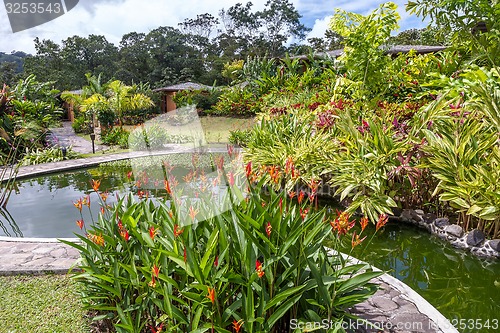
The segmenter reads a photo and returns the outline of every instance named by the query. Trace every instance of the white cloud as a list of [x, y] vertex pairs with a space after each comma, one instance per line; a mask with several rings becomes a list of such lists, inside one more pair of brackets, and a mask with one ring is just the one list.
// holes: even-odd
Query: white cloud
[[[170, 26], [175, 27], [186, 18], [194, 18], [197, 14], [210, 13], [216, 17], [221, 8], [227, 9], [239, 2], [247, 3], [246, 1], [226, 0], [172, 0], [168, 1], [162, 0], [143, 0], [101, 1], [95, 2], [90, 6], [86, 0], [81, 0], [75, 8], [59, 18], [37, 27], [13, 34], [8, 24], [0, 25], [0, 35], [2, 42], [0, 51], [9, 52], [13, 50], [22, 50], [28, 52], [35, 52], [33, 40], [37, 36], [41, 39], [50, 39], [58, 43], [67, 38], [75, 35], [86, 36], [90, 34], [105, 35], [108, 41], [117, 44], [123, 35], [133, 31], [146, 33], [160, 26]], [[264, 8], [266, 0], [253, 0], [253, 10], [260, 10]], [[8, 19], [4, 7], [0, 5], [0, 21], [7, 23]]]
[[[239, 2], [245, 4], [248, 0], [137, 0], [100, 0], [94, 1], [80, 0], [79, 4], [72, 10], [61, 17], [40, 26], [14, 34], [7, 23], [8, 19], [4, 7], [0, 5], [0, 21], [5, 23], [0, 26], [0, 37], [2, 41], [0, 51], [8, 52], [18, 50], [35, 53], [33, 39], [37, 36], [41, 39], [50, 39], [58, 43], [67, 38], [75, 35], [86, 36], [90, 34], [103, 35], [111, 42], [118, 44], [124, 34], [134, 31], [146, 33], [160, 26], [170, 26], [175, 27], [186, 18], [194, 18], [197, 14], [208, 13], [217, 16], [220, 9], [227, 8]], [[328, 24], [329, 17], [333, 14], [336, 7], [340, 7], [346, 10], [365, 14], [376, 8], [383, 0], [368, 1], [360, 0], [290, 0], [303, 17], [303, 22], [314, 28], [308, 37], [319, 37], [323, 36]], [[405, 20], [400, 23], [410, 22], [412, 24], [419, 22], [409, 18], [404, 11], [404, 4], [407, 0], [396, 0]], [[264, 8], [266, 0], [252, 0], [254, 10], [260, 10]]]

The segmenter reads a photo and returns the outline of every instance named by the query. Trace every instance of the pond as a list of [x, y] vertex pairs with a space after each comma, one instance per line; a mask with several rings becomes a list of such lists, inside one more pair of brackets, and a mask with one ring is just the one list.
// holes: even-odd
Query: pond
[[[490, 328], [485, 327], [480, 332], [498, 332], [500, 316], [500, 260], [484, 260], [462, 251], [456, 250], [448, 244], [422, 230], [410, 225], [402, 224], [388, 224], [373, 240], [365, 250], [361, 246], [356, 248], [352, 255], [379, 267], [408, 285], [425, 298], [445, 316], [451, 320], [459, 319], [478, 320], [483, 324], [489, 323]], [[16, 189], [8, 204], [8, 211], [2, 211], [0, 218], [0, 235], [15, 237], [74, 237], [74, 233], [82, 233], [75, 223], [81, 215], [72, 203], [85, 195], [90, 194], [94, 217], [98, 214], [99, 206], [93, 204], [99, 199], [91, 187], [91, 179], [101, 179], [100, 189], [109, 191], [109, 202], [116, 202], [115, 194], [122, 195], [131, 191], [137, 196], [138, 188], [137, 180], [130, 176], [130, 165], [125, 162], [107, 166], [56, 174], [18, 181]], [[158, 188], [148, 192], [151, 197], [164, 196], [166, 191]], [[188, 171], [178, 168], [178, 178], [182, 179]], [[90, 220], [90, 214], [84, 210], [84, 220]], [[477, 332], [477, 330], [458, 329], [462, 332]], [[153, 176], [149, 181], [153, 183], [157, 180]], [[207, 171], [214, 167], [206, 164]]]

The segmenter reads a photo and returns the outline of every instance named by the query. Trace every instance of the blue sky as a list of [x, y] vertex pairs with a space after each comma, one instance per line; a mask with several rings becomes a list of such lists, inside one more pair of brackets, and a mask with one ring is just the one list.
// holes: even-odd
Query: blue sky
[[[210, 13], [216, 16], [220, 9], [229, 7], [239, 2], [244, 3], [248, 1], [220, 0], [81, 0], [75, 8], [59, 18], [34, 28], [13, 34], [9, 25], [5, 7], [0, 6], [0, 36], [2, 40], [0, 51], [9, 53], [14, 50], [35, 53], [33, 38], [50, 39], [58, 43], [67, 38], [75, 35], [86, 36], [90, 34], [104, 35], [108, 41], [118, 44], [122, 36], [130, 31], [147, 32], [160, 26], [171, 26], [175, 27], [186, 18], [194, 18], [197, 14]], [[290, 0], [303, 17], [302, 22], [307, 26], [313, 29], [309, 37], [323, 37], [330, 16], [334, 13], [335, 8], [340, 8], [362, 14], [367, 14], [384, 2], [379, 0], [366, 1], [352, 0]], [[403, 8], [407, 0], [395, 0], [402, 18], [400, 22], [401, 30], [412, 28], [419, 28], [426, 25], [418, 18], [407, 14]], [[252, 0], [254, 11], [264, 8], [266, 0]]]

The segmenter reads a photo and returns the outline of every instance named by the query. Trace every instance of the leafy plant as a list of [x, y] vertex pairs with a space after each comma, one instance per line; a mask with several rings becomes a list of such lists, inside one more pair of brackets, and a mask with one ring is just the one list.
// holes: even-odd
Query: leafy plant
[[[349, 232], [355, 224], [346, 213], [325, 220], [325, 210], [315, 210], [302, 194], [298, 204], [291, 200], [286, 192], [277, 193], [271, 190], [265, 197], [261, 192], [263, 182], [252, 185], [249, 192], [243, 193], [238, 189], [239, 179], [228, 173], [226, 179], [228, 187], [227, 198], [231, 202], [229, 210], [221, 211], [214, 205], [199, 205], [190, 198], [179, 204], [169, 194], [176, 187], [169, 182], [164, 183], [168, 200], [154, 202], [143, 196], [138, 202], [130, 195], [119, 199], [117, 204], [110, 208], [101, 193], [96, 193], [105, 212], [88, 228], [83, 220], [77, 221], [87, 236], [78, 236], [82, 243], [64, 242], [80, 250], [82, 272], [74, 274], [74, 278], [82, 283], [82, 296], [87, 308], [97, 310], [101, 314], [95, 319], [108, 319], [118, 332], [144, 332], [148, 329], [172, 332], [194, 332], [241, 330], [248, 332], [281, 332], [289, 328], [290, 319], [295, 318], [301, 322], [316, 321], [320, 318], [326, 318], [337, 324], [331, 328], [343, 331], [339, 324], [352, 318], [345, 309], [372, 296], [378, 287], [368, 281], [383, 273], [371, 269], [368, 265], [350, 263], [336, 252], [332, 252], [321, 245], [329, 237], [334, 243]], [[78, 200], [74, 205], [80, 210], [91, 203], [89, 197]], [[353, 247], [358, 245], [363, 239], [353, 234]], [[207, 211], [211, 217], [198, 220]], [[98, 190], [100, 182], [94, 181], [94, 190]], [[251, 167], [247, 167], [247, 176], [252, 177]], [[219, 168], [223, 178], [226, 173]]]
[[101, 135], [101, 142], [107, 145], [117, 145], [121, 147], [119, 148], [128, 148], [129, 141], [129, 137], [130, 133], [127, 131], [121, 128], [114, 128], [109, 131], [108, 131]]
[[65, 152], [64, 150], [58, 147], [51, 147], [53, 148], [41, 149], [27, 150], [24, 156], [22, 161], [20, 162], [22, 166], [32, 165], [43, 164], [41, 163], [57, 162], [65, 160], [74, 159], [79, 157], [79, 154], [73, 151], [71, 147], [65, 148]]

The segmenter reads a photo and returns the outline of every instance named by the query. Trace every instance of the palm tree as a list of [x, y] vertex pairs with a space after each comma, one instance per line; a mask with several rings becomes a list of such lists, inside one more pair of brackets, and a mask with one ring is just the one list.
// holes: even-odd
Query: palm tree
[[67, 92], [63, 93], [61, 97], [66, 101], [73, 102], [75, 106], [78, 106], [82, 112], [89, 114], [94, 121], [97, 116], [102, 126], [108, 127], [112, 127], [117, 117], [121, 128], [123, 124], [123, 116], [125, 112], [135, 110], [146, 109], [154, 105], [151, 99], [147, 96], [141, 93], [136, 93], [136, 86], [128, 86], [119, 80], [111, 81], [101, 85], [101, 76], [96, 77], [90, 74], [86, 74], [88, 86], [83, 87], [81, 96]]

